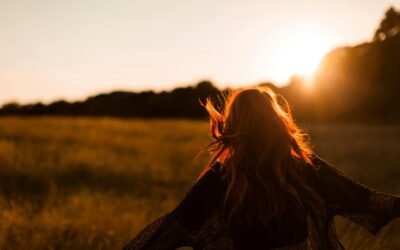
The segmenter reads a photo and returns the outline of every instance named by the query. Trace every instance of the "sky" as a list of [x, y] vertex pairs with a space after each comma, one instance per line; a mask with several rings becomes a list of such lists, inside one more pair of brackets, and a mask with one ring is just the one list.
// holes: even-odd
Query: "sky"
[[400, 8], [400, 1], [384, 0], [281, 0], [277, 1], [261, 0], [203, 0], [199, 1], [187, 0], [68, 0], [0, 0], [0, 104], [12, 101], [25, 103], [41, 101], [45, 103], [60, 99], [72, 101], [83, 99], [90, 95], [115, 90], [139, 91], [146, 90], [169, 90], [178, 86], [192, 85], [204, 79], [211, 80], [219, 87], [248, 85], [268, 81], [283, 85], [292, 73], [309, 72], [320, 57], [334, 47], [353, 45], [370, 40], [386, 9], [391, 5]]

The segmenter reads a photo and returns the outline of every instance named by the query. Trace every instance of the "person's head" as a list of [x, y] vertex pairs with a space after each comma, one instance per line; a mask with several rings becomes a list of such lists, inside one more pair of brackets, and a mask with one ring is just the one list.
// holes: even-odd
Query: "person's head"
[[251, 223], [255, 220], [266, 223], [272, 218], [279, 217], [285, 208], [290, 208], [302, 213], [306, 207], [316, 208], [320, 201], [318, 196], [302, 177], [300, 166], [312, 165], [311, 158], [312, 151], [304, 139], [304, 134], [296, 125], [292, 117], [288, 104], [284, 98], [275, 94], [272, 90], [266, 87], [253, 87], [236, 90], [230, 93], [225, 99], [223, 111], [219, 111], [213, 104], [211, 100], [207, 100], [205, 107], [209, 113], [211, 133], [214, 140], [210, 145], [213, 156], [211, 162], [219, 161], [224, 164], [227, 172], [228, 188], [225, 199], [225, 203], [229, 211], [229, 215], [243, 222]]

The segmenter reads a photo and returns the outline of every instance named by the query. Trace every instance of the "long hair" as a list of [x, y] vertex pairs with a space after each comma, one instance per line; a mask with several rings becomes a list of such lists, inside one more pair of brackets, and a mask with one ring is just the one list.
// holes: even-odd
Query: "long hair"
[[209, 98], [204, 105], [209, 114], [211, 134], [214, 140], [207, 147], [212, 154], [210, 165], [219, 160], [226, 169], [226, 177], [228, 185], [224, 200], [225, 208], [228, 213], [229, 221], [233, 218], [242, 223], [250, 224], [255, 222], [267, 224], [272, 218], [280, 218], [283, 212], [287, 208], [291, 209], [300, 215], [305, 215], [308, 208], [319, 211], [323, 208], [321, 199], [304, 177], [300, 166], [312, 167], [311, 157], [312, 151], [304, 138], [305, 134], [296, 126], [287, 102], [283, 97], [277, 95], [270, 89], [266, 87], [251, 87], [234, 91], [224, 98], [223, 110], [219, 110]]

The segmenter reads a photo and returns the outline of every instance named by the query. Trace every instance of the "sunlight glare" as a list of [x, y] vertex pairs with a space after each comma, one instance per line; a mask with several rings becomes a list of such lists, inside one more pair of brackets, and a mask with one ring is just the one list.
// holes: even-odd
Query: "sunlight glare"
[[[325, 54], [331, 49], [333, 48], [332, 36], [323, 31], [320, 27], [307, 25], [301, 25], [303, 26], [292, 27], [289, 29], [284, 29], [287, 33], [281, 32], [277, 33], [275, 37], [265, 42], [273, 43], [275, 53], [267, 55], [261, 52], [257, 55], [258, 59], [255, 66], [258, 74], [270, 75], [273, 81], [277, 82], [279, 84], [287, 83], [292, 76], [295, 75], [309, 79], [304, 83], [308, 84], [312, 84], [312, 78]], [[269, 60], [273, 66], [268, 69], [265, 68], [265, 60]], [[289, 33], [286, 31], [288, 30], [292, 31]]]

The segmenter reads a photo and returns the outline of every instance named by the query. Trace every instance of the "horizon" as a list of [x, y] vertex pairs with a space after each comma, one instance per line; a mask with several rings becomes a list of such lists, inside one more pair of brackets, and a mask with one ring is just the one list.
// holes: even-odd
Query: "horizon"
[[[370, 41], [388, 6], [399, 7], [395, 1], [341, 1], [330, 4], [311, 0], [271, 2], [255, 1], [243, 6], [236, 2], [221, 1], [217, 3], [206, 2], [198, 3], [182, 3], [174, 1], [154, 3], [121, 1], [113, 5], [102, 2], [91, 2], [54, 3], [48, 0], [33, 2], [26, 1], [0, 2], [0, 9], [8, 13], [2, 13], [3, 24], [0, 33], [3, 38], [0, 43], [0, 85], [3, 90], [0, 94], [0, 105], [13, 101], [23, 104], [37, 102], [48, 103], [58, 100], [76, 101], [101, 93], [120, 90], [140, 92], [150, 90], [157, 92], [171, 90], [178, 87], [192, 86], [203, 80], [210, 80], [217, 88], [236, 87], [265, 82], [270, 82], [282, 87], [293, 74], [312, 74], [323, 56], [334, 48], [353, 45]], [[357, 6], [362, 6], [362, 11], [354, 12]], [[304, 58], [311, 60], [304, 63]]]

